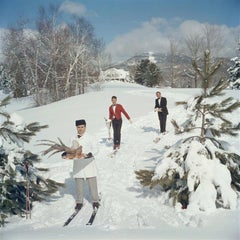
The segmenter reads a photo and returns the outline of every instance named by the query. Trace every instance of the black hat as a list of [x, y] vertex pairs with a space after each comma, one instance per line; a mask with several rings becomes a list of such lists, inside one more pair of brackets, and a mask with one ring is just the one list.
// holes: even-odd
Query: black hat
[[86, 121], [83, 119], [79, 120], [76, 120], [75, 123], [76, 126], [81, 125], [85, 125], [86, 127]]

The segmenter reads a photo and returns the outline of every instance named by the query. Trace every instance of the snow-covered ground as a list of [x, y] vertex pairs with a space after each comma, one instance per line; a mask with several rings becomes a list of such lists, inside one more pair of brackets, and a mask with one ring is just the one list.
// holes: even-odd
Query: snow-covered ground
[[[101, 196], [101, 205], [93, 226], [85, 226], [92, 210], [87, 186], [85, 186], [85, 206], [68, 227], [62, 227], [63, 223], [73, 211], [75, 203], [74, 197], [75, 191], [74, 181], [71, 176], [72, 168], [72, 161], [62, 160], [58, 154], [49, 158], [45, 156], [39, 165], [51, 169], [46, 175], [52, 179], [67, 184], [55, 196], [55, 200], [50, 202], [34, 203], [31, 219], [20, 218], [16, 216], [9, 218], [10, 222], [5, 228], [0, 229], [1, 240], [9, 240], [42, 239], [46, 240], [65, 239], [147, 239], [202, 239], [219, 239], [234, 240], [240, 239], [240, 200], [236, 211], [220, 209], [210, 213], [200, 212], [196, 214], [187, 209], [175, 208], [168, 205], [165, 194], [161, 194], [158, 188], [152, 189], [142, 187], [136, 178], [134, 171], [145, 168], [150, 169], [155, 166], [163, 152], [165, 146], [170, 146], [176, 142], [176, 138], [173, 127], [170, 123], [171, 119], [180, 120], [185, 117], [183, 110], [175, 106], [176, 101], [187, 100], [198, 93], [201, 89], [160, 89], [146, 88], [135, 84], [115, 82], [103, 84], [101, 91], [91, 91], [83, 95], [73, 97], [41, 107], [32, 108], [29, 99], [13, 100], [6, 110], [10, 112], [17, 112], [27, 123], [37, 121], [42, 125], [48, 124], [49, 128], [43, 130], [25, 147], [38, 154], [46, 148], [37, 145], [37, 140], [47, 139], [57, 141], [57, 137], [61, 138], [67, 145], [71, 136], [75, 134], [75, 120], [83, 118], [87, 120], [87, 131], [95, 138], [98, 151], [96, 158], [99, 171], [99, 189]], [[108, 141], [108, 131], [105, 125], [104, 117], [108, 117], [108, 109], [112, 95], [117, 95], [119, 104], [120, 102], [132, 118], [132, 124], [125, 119], [123, 120], [121, 148], [114, 158], [108, 156], [112, 151], [112, 143]], [[156, 90], [161, 90], [163, 96], [167, 98], [169, 112], [167, 126], [168, 133], [157, 143], [152, 142], [158, 135], [159, 124], [157, 115], [153, 110]], [[235, 138], [226, 136], [225, 141], [232, 144], [228, 148], [240, 155], [240, 148], [239, 137]], [[227, 95], [240, 99], [239, 91], [226, 90]], [[240, 109], [231, 115], [231, 120], [239, 123]]]

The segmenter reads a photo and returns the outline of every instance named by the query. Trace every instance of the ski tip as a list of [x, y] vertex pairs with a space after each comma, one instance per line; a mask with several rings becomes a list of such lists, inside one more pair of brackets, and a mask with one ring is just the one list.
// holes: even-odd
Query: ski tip
[[160, 138], [158, 137], [153, 140], [154, 143], [158, 143], [160, 140]]
[[69, 223], [70, 222], [65, 222], [63, 226], [64, 227], [68, 225]]

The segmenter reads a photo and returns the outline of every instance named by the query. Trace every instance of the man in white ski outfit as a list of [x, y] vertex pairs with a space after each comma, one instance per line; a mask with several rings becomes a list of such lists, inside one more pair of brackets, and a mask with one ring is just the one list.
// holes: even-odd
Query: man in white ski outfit
[[[93, 142], [91, 137], [86, 132], [86, 121], [84, 119], [76, 120], [75, 124], [77, 129], [78, 134], [71, 139], [72, 144], [71, 148], [75, 149], [82, 145], [82, 153], [80, 158], [73, 158], [73, 178], [75, 179], [76, 187], [76, 204], [75, 209], [81, 209], [83, 205], [83, 185], [85, 180], [88, 182], [89, 190], [91, 195], [93, 208], [99, 207], [99, 199], [97, 183], [97, 169], [95, 160], [93, 156], [95, 152], [93, 146]], [[63, 159], [65, 157], [63, 153]]]

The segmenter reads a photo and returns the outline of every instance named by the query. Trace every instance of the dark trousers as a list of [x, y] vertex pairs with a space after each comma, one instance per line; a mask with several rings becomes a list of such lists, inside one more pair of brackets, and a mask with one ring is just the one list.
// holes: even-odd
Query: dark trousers
[[115, 145], [120, 145], [121, 139], [121, 131], [122, 123], [122, 119], [116, 120], [118, 119], [114, 119], [112, 120], [113, 134], [113, 140]]
[[166, 125], [167, 115], [162, 113], [158, 113], [159, 120], [160, 124], [160, 133], [162, 133], [166, 132]]

